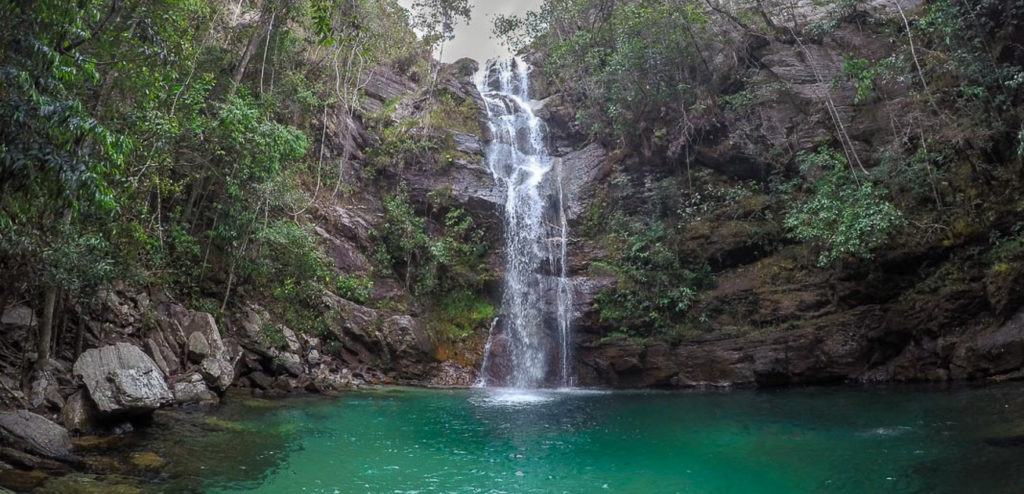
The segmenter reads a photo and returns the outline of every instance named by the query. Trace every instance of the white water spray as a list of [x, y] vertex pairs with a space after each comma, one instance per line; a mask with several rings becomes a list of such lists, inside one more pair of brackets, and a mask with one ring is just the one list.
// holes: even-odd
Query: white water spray
[[[550, 175], [555, 163], [547, 151], [543, 121], [534, 114], [529, 96], [528, 66], [519, 59], [491, 60], [476, 82], [486, 104], [492, 138], [487, 150], [487, 163], [496, 181], [506, 189], [504, 229], [506, 271], [500, 322], [492, 325], [486, 346], [479, 384], [521, 388], [545, 386], [570, 386], [572, 382], [570, 341], [572, 288], [567, 276], [567, 250], [568, 224], [564, 209], [560, 170]], [[490, 354], [498, 349], [498, 361]]]

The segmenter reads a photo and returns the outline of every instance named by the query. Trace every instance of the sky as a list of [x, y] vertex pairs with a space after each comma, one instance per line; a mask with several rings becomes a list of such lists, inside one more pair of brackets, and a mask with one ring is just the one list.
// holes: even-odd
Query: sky
[[[500, 44], [498, 40], [492, 39], [491, 28], [494, 17], [499, 14], [509, 15], [514, 14], [518, 15], [539, 7], [542, 0], [470, 0], [473, 9], [470, 23], [457, 26], [454, 39], [445, 45], [442, 62], [452, 62], [464, 57], [474, 58], [482, 63], [491, 58], [509, 55], [508, 50]], [[399, 0], [399, 3], [407, 8], [411, 5], [413, 0]]]

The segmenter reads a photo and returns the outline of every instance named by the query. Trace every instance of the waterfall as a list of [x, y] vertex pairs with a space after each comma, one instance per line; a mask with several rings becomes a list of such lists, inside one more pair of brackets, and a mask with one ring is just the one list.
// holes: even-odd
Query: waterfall
[[568, 223], [564, 208], [561, 170], [548, 153], [543, 121], [535, 115], [529, 95], [529, 67], [521, 59], [491, 60], [477, 79], [478, 88], [484, 99], [492, 138], [487, 149], [487, 164], [497, 183], [506, 190], [504, 221], [505, 276], [501, 315], [492, 325], [485, 348], [479, 384], [523, 388], [546, 386], [570, 386], [572, 382], [570, 337], [572, 288], [567, 276], [567, 253]]

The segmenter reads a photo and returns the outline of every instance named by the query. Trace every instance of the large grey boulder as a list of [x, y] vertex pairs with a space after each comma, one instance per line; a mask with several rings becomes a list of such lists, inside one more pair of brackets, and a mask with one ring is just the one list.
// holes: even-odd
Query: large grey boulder
[[136, 346], [126, 343], [118, 343], [110, 346], [88, 350], [81, 355], [75, 363], [73, 369], [74, 375], [83, 381], [99, 411], [106, 414], [141, 413], [149, 412], [169, 403], [173, 398], [160, 370], [152, 359]]
[[69, 460], [73, 459], [71, 442], [67, 430], [55, 423], [41, 416], [25, 410], [19, 410], [0, 413], [0, 440], [16, 449], [20, 449], [49, 458], [64, 460]]

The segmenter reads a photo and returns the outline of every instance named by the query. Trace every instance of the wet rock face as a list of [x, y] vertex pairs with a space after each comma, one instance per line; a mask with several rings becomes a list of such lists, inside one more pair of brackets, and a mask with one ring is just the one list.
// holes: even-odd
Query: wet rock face
[[136, 346], [126, 343], [117, 344], [85, 351], [74, 364], [73, 374], [86, 385], [90, 396], [100, 412], [107, 414], [133, 414], [149, 412], [169, 403], [173, 398], [160, 370], [152, 359]]
[[986, 376], [997, 376], [1021, 372], [1024, 367], [1024, 310], [1021, 310], [1009, 320], [1000, 325], [975, 332], [966, 336], [962, 342], [956, 346], [953, 359], [954, 371], [958, 377]]
[[25, 450], [30, 453], [53, 459], [64, 460], [73, 459], [71, 442], [67, 430], [42, 416], [23, 410], [0, 413], [0, 441], [15, 448]]
[[[519, 93], [521, 90], [520, 82], [517, 77], [510, 80], [503, 80], [503, 70], [500, 64], [501, 60], [491, 60], [486, 67], [486, 72], [484, 82], [487, 89], [491, 91], [502, 91], [505, 84], [508, 85], [505, 92], [514, 93]], [[518, 60], [513, 60], [511, 64], [513, 73], [522, 68]]]

